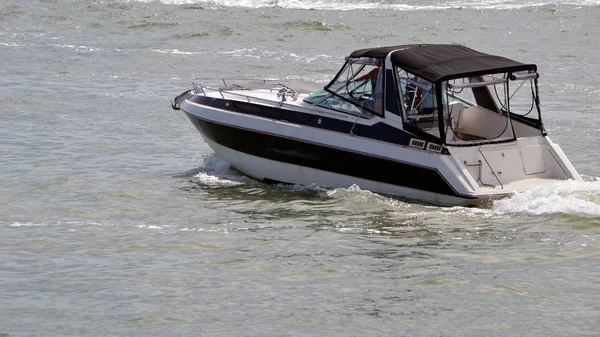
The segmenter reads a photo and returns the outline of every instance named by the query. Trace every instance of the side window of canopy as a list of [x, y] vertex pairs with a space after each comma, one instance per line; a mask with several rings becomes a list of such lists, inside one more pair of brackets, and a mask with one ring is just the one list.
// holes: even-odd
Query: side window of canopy
[[[430, 115], [437, 111], [438, 106], [437, 93], [436, 88], [434, 84], [424, 79], [410, 73], [400, 68], [396, 68], [399, 88], [399, 92], [401, 93], [401, 102], [403, 102], [403, 109], [405, 113], [405, 116], [416, 115]], [[444, 105], [447, 104], [447, 99], [446, 95], [442, 95], [442, 100]]]
[[[395, 68], [399, 97], [402, 107], [403, 118], [405, 122], [433, 135], [439, 138], [438, 124], [439, 116], [438, 97], [439, 93], [434, 83], [408, 72], [401, 68], [397, 67]], [[447, 103], [447, 96], [443, 93], [442, 100], [444, 107]]]
[[432, 83], [400, 68], [395, 68], [399, 97], [403, 107], [403, 118], [405, 123], [442, 140], [449, 144], [463, 144], [471, 142], [492, 141], [502, 141], [539, 134], [542, 128], [537, 101], [537, 72], [493, 73], [476, 76], [457, 77], [446, 81]]

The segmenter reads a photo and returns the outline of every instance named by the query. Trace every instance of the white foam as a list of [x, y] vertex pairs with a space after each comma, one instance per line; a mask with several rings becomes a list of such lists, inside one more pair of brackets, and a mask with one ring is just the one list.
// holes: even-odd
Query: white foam
[[0, 42], [0, 46], [13, 47], [20, 47], [25, 45], [23, 45], [17, 44], [13, 42], [9, 43]]
[[97, 52], [102, 50], [99, 48], [81, 45], [77, 46], [76, 45], [62, 44], [52, 44], [52, 46], [61, 48], [72, 49], [78, 52]]
[[327, 196], [332, 197], [340, 196], [344, 197], [349, 196], [359, 196], [361, 195], [365, 197], [371, 197], [376, 196], [376, 194], [370, 191], [361, 189], [359, 185], [353, 184], [353, 185], [347, 188], [337, 188], [330, 190], [327, 191]]
[[[92, 225], [97, 226], [103, 226], [104, 224], [96, 222], [92, 222], [70, 221], [50, 221], [46, 222], [39, 222], [41, 223], [33, 222], [18, 222], [6, 223], [10, 227], [37, 227], [54, 226], [58, 226], [75, 227]], [[4, 222], [0, 221], [0, 226], [4, 225]]]
[[511, 197], [506, 199], [495, 201], [493, 204], [493, 211], [500, 214], [507, 213], [526, 213], [538, 215], [545, 214], [555, 214], [560, 213], [578, 216], [591, 217], [600, 216], [600, 180], [596, 179], [592, 181], [585, 181], [581, 182], [569, 181], [553, 184], [545, 185], [529, 190], [518, 193]]
[[371, 191], [362, 189], [357, 185], [355, 184], [347, 188], [338, 188], [327, 190], [326, 195], [333, 198], [337, 198], [349, 201], [354, 204], [353, 209], [360, 209], [364, 208], [373, 210], [374, 208], [381, 209], [400, 210], [405, 211], [407, 207], [411, 207], [413, 205], [398, 199], [378, 194]]
[[385, 197], [367, 190], [363, 190], [358, 186], [354, 185], [348, 188], [337, 188], [326, 191], [326, 196], [354, 201], [359, 203], [367, 201], [371, 205], [378, 205], [384, 208], [401, 210], [405, 215], [408, 208], [415, 206], [416, 215], [420, 217], [430, 215], [434, 212], [443, 216], [454, 215], [481, 218], [502, 217], [508, 214], [517, 214], [521, 213], [538, 215], [547, 214], [564, 214], [585, 217], [600, 217], [600, 178], [594, 178], [580, 182], [568, 181], [546, 185], [518, 193], [511, 197], [494, 201], [491, 208], [455, 207], [439, 207], [408, 203], [394, 198]]
[[202, 157], [201, 171], [194, 176], [194, 180], [206, 185], [217, 186], [233, 186], [254, 183], [254, 180], [238, 174], [231, 170], [229, 163], [212, 153]]
[[247, 58], [260, 59], [265, 58], [270, 60], [285, 61], [289, 61], [293, 63], [305, 63], [309, 64], [318, 61], [332, 59], [335, 57], [323, 54], [317, 55], [310, 55], [289, 53], [278, 51], [270, 51], [260, 50], [256, 48], [245, 48], [220, 52], [218, 53], [228, 55], [233, 58], [238, 58], [249, 59]]
[[154, 49], [153, 52], [156, 52], [166, 54], [173, 54], [192, 55], [200, 55], [205, 53], [196, 52], [182, 51], [181, 51], [177, 49]]
[[135, 227], [142, 229], [149, 229], [153, 230], [158, 229], [163, 229], [163, 227], [162, 226], [150, 225], [138, 225]]
[[11, 227], [37, 227], [44, 226], [43, 224], [27, 222], [15, 222], [9, 225]]
[[[424, 10], [439, 10], [456, 8], [489, 9], [495, 9], [504, 10], [556, 5], [595, 6], [600, 4], [600, 0], [548, 0], [544, 1], [528, 0], [472, 0], [436, 1], [426, 5], [421, 4], [391, 3], [387, 3], [376, 0], [367, 1], [363, 0], [335, 1], [319, 0], [160, 0], [162, 3], [176, 5], [185, 5], [196, 4], [211, 7], [232, 7], [253, 8], [278, 7], [287, 9], [347, 11], [352, 10], [364, 10], [373, 9], [407, 11]], [[136, 0], [147, 3], [156, 1], [154, 0]]]

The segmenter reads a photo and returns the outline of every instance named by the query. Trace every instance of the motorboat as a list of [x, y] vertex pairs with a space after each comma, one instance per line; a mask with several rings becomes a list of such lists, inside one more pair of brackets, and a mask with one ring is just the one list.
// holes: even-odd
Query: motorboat
[[224, 80], [212, 85], [192, 79], [192, 88], [174, 98], [172, 107], [185, 113], [213, 151], [237, 170], [253, 178], [270, 183], [313, 185], [329, 188], [356, 186], [373, 192], [436, 205], [476, 205], [487, 200], [503, 197], [544, 184], [571, 179], [582, 179], [561, 148], [550, 140], [542, 120], [538, 87], [539, 76], [536, 65], [523, 63], [500, 56], [482, 53], [461, 45], [415, 44], [362, 49], [352, 52], [332, 80], [325, 85], [295, 80]]

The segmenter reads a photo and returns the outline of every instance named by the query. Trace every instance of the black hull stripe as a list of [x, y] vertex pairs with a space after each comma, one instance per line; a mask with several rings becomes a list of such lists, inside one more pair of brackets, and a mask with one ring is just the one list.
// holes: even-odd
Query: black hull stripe
[[[220, 99], [198, 95], [195, 95], [187, 99], [197, 104], [213, 108], [245, 114], [263, 117], [276, 120], [281, 120], [296, 124], [347, 134], [351, 133], [362, 137], [404, 146], [408, 146], [411, 138], [421, 139], [439, 144], [439, 142], [435, 142], [433, 136], [427, 134], [419, 136], [395, 128], [385, 123], [379, 122], [372, 125], [363, 125], [353, 121], [357, 118], [353, 116], [352, 121], [345, 121], [329, 117], [323, 115], [319, 116], [296, 111], [273, 107], [263, 106], [251, 103], [232, 100]], [[444, 148], [441, 154], [449, 154], [448, 150]]]
[[194, 115], [186, 114], [198, 130], [206, 137], [212, 141], [225, 147], [241, 152], [259, 157], [277, 161], [365, 179], [405, 187], [446, 195], [465, 197], [457, 194], [437, 170], [417, 166], [362, 154], [301, 141], [220, 124], [210, 121], [201, 119]]

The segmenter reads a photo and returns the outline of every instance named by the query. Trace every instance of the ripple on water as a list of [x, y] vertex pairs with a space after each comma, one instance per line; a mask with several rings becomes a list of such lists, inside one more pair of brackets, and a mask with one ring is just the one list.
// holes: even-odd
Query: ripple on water
[[[582, 172], [598, 176], [596, 141], [598, 97], [595, 21], [599, 8], [557, 4], [535, 7], [535, 2], [466, 1], [397, 3], [359, 0], [337, 1], [188, 0], [76, 2], [83, 14], [64, 19], [74, 2], [21, 0], [1, 14], [7, 29], [0, 33], [0, 51], [3, 55], [2, 84], [8, 91], [0, 103], [5, 109], [0, 154], [6, 163], [0, 189], [1, 277], [0, 334], [21, 335], [139, 335], [150, 336], [189, 335], [192, 330], [215, 336], [268, 335], [312, 336], [391, 335], [429, 336], [598, 335], [600, 234], [598, 178], [528, 191], [478, 208], [430, 206], [375, 194], [357, 187], [329, 189], [318, 186], [268, 185], [247, 178], [213, 155], [207, 146], [182, 114], [166, 114], [171, 100], [194, 74], [214, 78], [295, 77], [327, 83], [350, 51], [364, 47], [419, 42], [463, 43], [486, 52], [512, 53], [521, 62], [537, 62], [543, 70], [542, 97], [551, 134]], [[516, 29], [515, 22], [529, 22], [528, 29]], [[443, 22], [457, 23], [445, 30]], [[494, 6], [513, 10], [493, 10]]]

